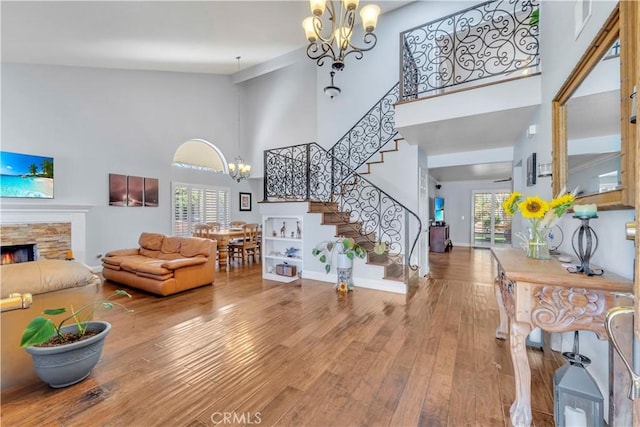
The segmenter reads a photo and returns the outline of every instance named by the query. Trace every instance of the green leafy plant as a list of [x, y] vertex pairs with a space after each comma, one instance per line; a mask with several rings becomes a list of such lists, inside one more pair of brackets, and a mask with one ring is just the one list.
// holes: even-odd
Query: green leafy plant
[[[120, 303], [111, 301], [111, 299], [120, 296], [126, 296], [131, 299], [131, 294], [123, 290], [116, 290], [105, 300], [87, 304], [76, 310], [71, 307], [71, 313], [56, 326], [51, 319], [40, 316], [33, 319], [26, 327], [22, 336], [20, 346], [25, 347], [44, 343], [55, 336], [63, 338], [62, 328], [66, 322], [73, 319], [77, 327], [77, 336], [83, 336], [87, 331], [87, 323], [95, 311], [99, 308], [111, 309], [116, 306], [120, 307], [129, 312], [134, 312]], [[65, 308], [45, 309], [42, 314], [53, 315], [58, 315], [68, 312]], [[81, 313], [83, 315], [81, 320]]]
[[532, 13], [530, 19], [529, 24], [533, 26], [533, 25], [537, 25], [539, 22], [539, 8], [536, 8]]
[[[341, 237], [334, 240], [322, 242], [312, 249], [313, 256], [316, 256], [321, 263], [325, 264], [325, 272], [329, 273], [331, 270], [332, 261], [334, 250], [337, 247], [337, 253], [344, 253], [348, 258], [352, 260], [357, 257], [363, 259], [367, 253], [366, 249], [356, 243], [353, 238], [347, 238]], [[377, 243], [374, 247], [374, 252], [380, 254], [386, 250], [386, 243], [382, 242], [383, 243]]]

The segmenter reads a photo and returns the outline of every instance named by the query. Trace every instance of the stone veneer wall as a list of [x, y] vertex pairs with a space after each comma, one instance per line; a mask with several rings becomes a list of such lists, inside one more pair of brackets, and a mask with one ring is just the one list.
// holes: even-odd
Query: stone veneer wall
[[0, 227], [0, 241], [3, 246], [9, 245], [28, 244], [37, 243], [38, 259], [65, 259], [67, 251], [71, 250], [71, 223], [34, 223], [30, 224], [5, 224]]

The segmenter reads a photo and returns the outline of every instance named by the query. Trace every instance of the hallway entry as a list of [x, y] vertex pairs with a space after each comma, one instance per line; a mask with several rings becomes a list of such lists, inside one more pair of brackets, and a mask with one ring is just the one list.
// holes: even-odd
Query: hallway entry
[[477, 247], [487, 247], [496, 245], [511, 244], [512, 218], [505, 213], [501, 206], [502, 202], [509, 196], [510, 191], [504, 190], [496, 191], [474, 191], [472, 194], [472, 210], [471, 214], [473, 219], [471, 232], [472, 236], [472, 246]]

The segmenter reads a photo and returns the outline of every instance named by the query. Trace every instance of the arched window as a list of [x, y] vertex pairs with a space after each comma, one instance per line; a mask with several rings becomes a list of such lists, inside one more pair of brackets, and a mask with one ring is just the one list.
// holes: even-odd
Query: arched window
[[[224, 227], [228, 226], [230, 211], [230, 188], [188, 183], [172, 182], [172, 220], [173, 234], [179, 236], [191, 236], [194, 231], [196, 224], [212, 222], [218, 222]], [[228, 166], [224, 156], [217, 147], [207, 141], [199, 139], [192, 139], [179, 146], [174, 155], [173, 165], [177, 167], [194, 169], [206, 172], [221, 173], [228, 174]]]
[[182, 167], [221, 173], [228, 173], [227, 161], [221, 151], [214, 145], [202, 139], [192, 139], [179, 146], [174, 155], [173, 166]]

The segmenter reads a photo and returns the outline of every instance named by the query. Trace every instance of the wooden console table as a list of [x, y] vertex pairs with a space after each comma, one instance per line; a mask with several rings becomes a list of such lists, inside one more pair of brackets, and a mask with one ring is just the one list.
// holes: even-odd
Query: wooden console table
[[[508, 324], [510, 329], [510, 349], [514, 370], [516, 395], [510, 411], [512, 426], [530, 426], [532, 421], [531, 406], [531, 373], [526, 351], [526, 338], [534, 326], [549, 332], [563, 332], [579, 330], [594, 331], [599, 339], [607, 340], [607, 335], [604, 326], [604, 317], [611, 307], [623, 305], [632, 306], [633, 302], [627, 295], [633, 293], [633, 282], [607, 272], [604, 276], [596, 277], [568, 273], [558, 260], [538, 260], [527, 258], [522, 250], [514, 248], [491, 248], [498, 269], [495, 284], [495, 291], [500, 313], [500, 324], [496, 331], [496, 338], [506, 339]], [[629, 388], [621, 385], [627, 375], [623, 368], [618, 369], [619, 359], [613, 366], [615, 388], [614, 393], [615, 407], [624, 406]], [[610, 414], [609, 419], [616, 421], [629, 416], [628, 412], [621, 414]], [[631, 342], [631, 328], [629, 327], [627, 342]], [[630, 408], [631, 400], [626, 406]]]

